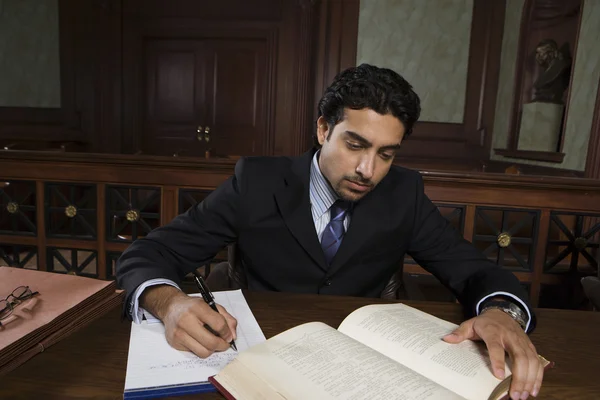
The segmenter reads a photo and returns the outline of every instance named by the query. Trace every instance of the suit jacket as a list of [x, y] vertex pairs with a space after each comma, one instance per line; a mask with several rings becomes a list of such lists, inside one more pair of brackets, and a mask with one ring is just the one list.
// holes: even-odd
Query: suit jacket
[[418, 172], [394, 166], [376, 188], [355, 204], [350, 225], [331, 266], [327, 265], [315, 230], [309, 198], [309, 172], [314, 149], [299, 157], [243, 157], [236, 165], [234, 175], [216, 189], [202, 202], [145, 237], [134, 242], [122, 255], [117, 266], [117, 282], [130, 295], [144, 281], [154, 278], [165, 278], [177, 282], [200, 265], [207, 263], [228, 244], [236, 242], [250, 290], [259, 290], [378, 297], [407, 253], [451, 290], [464, 306], [468, 315], [473, 315], [478, 301], [492, 292], [501, 291], [513, 294], [528, 304], [527, 295], [515, 276], [492, 263], [458, 233], [439, 212], [425, 194], [422, 178]]

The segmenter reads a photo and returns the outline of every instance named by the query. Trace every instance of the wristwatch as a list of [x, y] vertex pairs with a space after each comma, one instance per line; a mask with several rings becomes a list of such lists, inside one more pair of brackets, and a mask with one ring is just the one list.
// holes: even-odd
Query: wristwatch
[[501, 300], [494, 299], [485, 302], [481, 310], [480, 315], [491, 309], [498, 309], [504, 312], [510, 316], [521, 326], [523, 330], [526, 330], [528, 317], [526, 313], [518, 306], [510, 301], [505, 300]]

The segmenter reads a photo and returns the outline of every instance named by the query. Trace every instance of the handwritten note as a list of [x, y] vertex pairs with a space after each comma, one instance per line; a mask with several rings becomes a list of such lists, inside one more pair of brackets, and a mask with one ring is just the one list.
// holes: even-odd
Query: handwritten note
[[[237, 352], [231, 349], [224, 352], [215, 353], [206, 359], [202, 359], [190, 352], [176, 350], [167, 343], [163, 324], [150, 318], [150, 322], [139, 324], [132, 323], [125, 387], [128, 390], [195, 383], [207, 382], [208, 377], [216, 374], [237, 356]], [[240, 290], [232, 291], [214, 292], [216, 302], [224, 307], [237, 319], [238, 323], [236, 345], [240, 352], [254, 345], [266, 341], [265, 337]]]

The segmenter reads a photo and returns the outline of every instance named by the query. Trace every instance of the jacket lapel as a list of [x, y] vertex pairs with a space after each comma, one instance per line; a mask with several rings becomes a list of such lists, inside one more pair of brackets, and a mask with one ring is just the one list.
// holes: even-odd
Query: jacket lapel
[[291, 168], [285, 176], [285, 182], [282, 188], [276, 192], [275, 196], [278, 207], [287, 227], [298, 242], [321, 269], [326, 270], [328, 269], [327, 263], [316, 233], [314, 222], [312, 217], [309, 193], [310, 165], [315, 151], [309, 151], [298, 158], [294, 160]]

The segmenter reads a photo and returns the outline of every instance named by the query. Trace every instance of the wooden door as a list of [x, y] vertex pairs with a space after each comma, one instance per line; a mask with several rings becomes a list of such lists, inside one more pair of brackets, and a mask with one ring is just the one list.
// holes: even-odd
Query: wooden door
[[206, 149], [214, 156], [277, 155], [299, 154], [305, 150], [306, 138], [312, 136], [312, 94], [311, 65], [313, 23], [316, 15], [313, 2], [278, 0], [222, 0], [217, 2], [209, 0], [173, 0], [166, 9], [164, 0], [122, 0], [122, 72], [121, 90], [122, 131], [120, 148], [123, 153], [135, 153], [205, 157]]
[[229, 34], [221, 29], [214, 33], [203, 31], [204, 38], [174, 37], [146, 37], [142, 42], [144, 46], [141, 64], [144, 83], [137, 98], [143, 112], [139, 113], [141, 131], [137, 133], [136, 150], [145, 154], [205, 157], [222, 157], [267, 154], [268, 148], [266, 131], [268, 82], [267, 38], [258, 36], [245, 37], [237, 30]]
[[146, 41], [144, 63], [145, 67], [146, 93], [142, 98], [145, 102], [145, 106], [139, 150], [146, 154], [167, 155], [198, 155], [204, 153], [204, 147], [197, 137], [198, 126], [204, 117], [207, 105], [206, 88], [211, 86], [207, 84], [207, 61], [204, 56], [202, 42], [197, 40], [168, 40], [158, 39]]
[[266, 50], [266, 40], [256, 39], [232, 39], [212, 40], [206, 41], [207, 60], [210, 60], [209, 87], [210, 99], [207, 103], [206, 114], [203, 122], [204, 130], [210, 133], [204, 137], [210, 139], [205, 144], [213, 156], [234, 156], [267, 154], [266, 121], [267, 69]]

